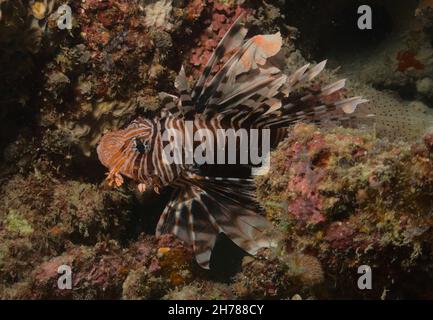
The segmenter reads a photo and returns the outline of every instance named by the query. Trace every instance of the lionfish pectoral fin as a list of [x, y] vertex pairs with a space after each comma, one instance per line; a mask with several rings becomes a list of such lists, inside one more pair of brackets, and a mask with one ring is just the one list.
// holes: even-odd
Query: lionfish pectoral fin
[[171, 232], [186, 243], [192, 245], [197, 262], [202, 267], [208, 270], [212, 251], [219, 233], [223, 232], [242, 249], [251, 254], [255, 254], [260, 248], [275, 246], [266, 233], [273, 227], [265, 218], [258, 213], [259, 209], [252, 197], [253, 186], [250, 180], [223, 178], [200, 177], [184, 180], [180, 186], [174, 190], [172, 196], [163, 213], [158, 224], [156, 232], [157, 236]]
[[122, 176], [116, 170], [112, 169], [112, 170], [105, 174], [107, 175], [106, 181], [107, 181], [109, 186], [111, 187], [113, 186], [120, 187], [124, 182], [124, 180]]

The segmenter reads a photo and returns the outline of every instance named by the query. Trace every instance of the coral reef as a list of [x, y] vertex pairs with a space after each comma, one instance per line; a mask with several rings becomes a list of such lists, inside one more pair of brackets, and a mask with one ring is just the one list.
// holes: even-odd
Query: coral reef
[[[138, 114], [158, 108], [158, 92], [170, 86], [180, 65], [171, 60], [173, 44], [166, 19], [171, 20], [170, 12], [177, 8], [172, 8], [171, 1], [161, 1], [144, 6], [138, 1], [48, 1], [7, 1], [2, 4], [2, 17], [0, 29], [2, 46], [0, 61], [6, 68], [2, 72], [1, 89], [8, 94], [2, 97], [2, 118], [18, 104], [24, 105], [28, 113], [23, 121], [33, 121], [44, 130], [37, 131], [45, 142], [55, 137], [65, 137], [62, 142], [57, 140], [53, 144], [63, 145], [64, 149], [74, 149], [88, 158], [94, 150], [101, 133], [105, 129], [120, 126]], [[71, 6], [73, 17], [72, 30], [59, 29], [56, 22], [58, 17], [56, 10], [61, 3]], [[1, 142], [15, 139], [8, 134]], [[159, 28], [156, 24], [163, 24], [165, 28]], [[172, 64], [167, 68], [168, 61]]]
[[[418, 140], [432, 127], [433, 121], [431, 98], [432, 97], [431, 76], [433, 74], [431, 18], [431, 1], [419, 1], [413, 0], [397, 2], [388, 0], [366, 1], [362, 4], [369, 6], [373, 13], [373, 28], [369, 30], [360, 30], [357, 26], [359, 2], [354, 0], [336, 0], [318, 5], [313, 0], [300, 3], [289, 1], [286, 5], [297, 10], [285, 11], [286, 21], [298, 28], [301, 35], [297, 38], [296, 47], [304, 58], [317, 60], [328, 59], [328, 65], [338, 71], [340, 77], [348, 78], [348, 89], [353, 94], [360, 94], [371, 101], [362, 109], [376, 116], [374, 128], [379, 136], [410, 141]], [[412, 108], [414, 102], [418, 106], [421, 101], [427, 108]], [[306, 61], [302, 59], [296, 66], [302, 65]], [[333, 79], [337, 79], [334, 74], [327, 74]], [[308, 15], [311, 20], [302, 19]], [[329, 19], [321, 19], [325, 15]], [[318, 22], [312, 24], [309, 20]]]
[[[77, 38], [79, 42], [67, 34], [62, 33], [53, 25], [52, 32], [58, 35], [60, 44], [42, 71], [44, 79], [44, 87], [42, 91], [44, 99], [41, 103], [39, 122], [43, 127], [59, 131], [55, 136], [70, 136], [64, 143], [69, 148], [75, 148], [87, 157], [91, 155], [102, 132], [108, 128], [122, 126], [129, 117], [135, 116], [138, 112], [156, 108], [157, 91], [152, 89], [161, 73], [156, 67], [158, 63], [152, 64], [152, 59], [159, 60], [155, 56], [159, 42], [155, 45], [155, 37], [151, 35], [145, 20], [143, 9], [138, 1], [88, 1], [79, 3], [71, 3], [73, 10], [77, 12], [71, 33]], [[172, 45], [170, 39], [166, 45]]]
[[[277, 19], [281, 19], [281, 14], [278, 8], [270, 4], [263, 2], [261, 6], [256, 6], [240, 1], [206, 0], [208, 1], [191, 1], [187, 8], [187, 19], [193, 21], [202, 18], [206, 27], [199, 33], [194, 41], [194, 46], [189, 50], [188, 59], [185, 65], [191, 68], [190, 73], [195, 77], [199, 76], [214, 49], [224, 34], [239, 15], [243, 14], [251, 26], [260, 26], [260, 31], [273, 32], [280, 31], [284, 33], [295, 31]], [[224, 58], [221, 65], [225, 62]]]
[[259, 199], [266, 208], [269, 216], [287, 233], [286, 244], [288, 251], [301, 252], [318, 257], [328, 281], [338, 283], [336, 295], [363, 295], [354, 284], [357, 267], [364, 264], [373, 267], [375, 276], [375, 289], [365, 295], [379, 299], [385, 288], [392, 297], [410, 296], [415, 297], [431, 294], [428, 287], [419, 285], [418, 280], [427, 275], [433, 262], [428, 258], [431, 246], [431, 199], [433, 184], [430, 135], [426, 136], [424, 144], [391, 143], [375, 138], [369, 134], [346, 129], [320, 130], [311, 125], [300, 124], [293, 128], [289, 139], [273, 154], [270, 173], [257, 179]]
[[[412, 1], [368, 0], [376, 16], [374, 32], [361, 32], [355, 27], [357, 0], [314, 1], [172, 0], [50, 0], [0, 0], [0, 138], [0, 299], [255, 299], [378, 298], [431, 298], [431, 241], [433, 177], [433, 48], [433, 6], [431, 0]], [[288, 74], [306, 63], [329, 58], [328, 69], [315, 80], [313, 86], [347, 77], [347, 88], [335, 97], [362, 95], [369, 100], [359, 112], [366, 117], [357, 118], [357, 130], [300, 124], [290, 130], [289, 136], [272, 155], [269, 175], [257, 178], [258, 195], [269, 219], [274, 223], [277, 248], [236, 260], [220, 274], [216, 271], [205, 272], [196, 265], [190, 249], [171, 236], [154, 237], [153, 233], [165, 195], [135, 194], [128, 185], [110, 190], [103, 184], [104, 170], [96, 161], [95, 148], [104, 131], [122, 127], [139, 115], [152, 115], [160, 106], [160, 92], [172, 93], [175, 76], [183, 64], [191, 83], [196, 79], [223, 34], [241, 13], [245, 14], [250, 34], [281, 32], [284, 46], [282, 57], [277, 57]], [[374, 291], [357, 290], [357, 267], [363, 263], [372, 267], [375, 281]], [[64, 30], [57, 27], [57, 8], [64, 3], [72, 9], [72, 28]], [[72, 267], [72, 290], [60, 290], [57, 284], [62, 264]]]
[[[9, 121], [15, 118], [17, 114], [27, 113], [31, 111], [30, 102], [34, 93], [31, 89], [38, 85], [34, 83], [35, 70], [38, 63], [39, 54], [42, 44], [42, 40], [45, 29], [43, 25], [39, 25], [39, 20], [44, 21], [45, 14], [49, 13], [48, 3], [44, 2], [39, 9], [39, 16], [37, 19], [32, 13], [29, 1], [21, 0], [12, 1], [8, 0], [0, 1], [0, 61], [1, 65], [0, 74], [0, 92], [2, 93], [0, 97], [0, 121]], [[0, 148], [4, 148], [4, 142], [7, 141], [11, 134], [8, 128], [3, 127], [0, 131]]]
[[255, 258], [249, 257], [244, 258], [241, 271], [235, 276], [232, 286], [236, 296], [242, 299], [261, 299], [265, 298], [270, 299], [288, 299], [295, 295], [308, 296], [313, 295], [318, 286], [323, 280], [323, 274], [321, 264], [315, 257], [297, 253], [292, 253], [288, 254], [284, 252], [277, 255], [273, 250], [266, 249]]
[[[56, 298], [93, 299], [111, 299], [123, 297], [125, 299], [143, 299], [160, 298], [171, 289], [188, 282], [191, 276], [191, 255], [188, 249], [184, 247], [172, 237], [164, 238], [156, 241], [150, 237], [145, 237], [135, 242], [127, 248], [122, 249], [116, 241], [100, 242], [91, 247], [77, 246], [70, 247], [62, 254], [42, 263], [33, 271], [29, 281], [29, 293], [31, 298]], [[61, 290], [57, 287], [58, 269], [62, 264], [71, 266], [73, 273], [72, 290]], [[169, 243], [170, 247], [161, 247]]]
[[27, 176], [18, 174], [4, 182], [1, 189], [0, 216], [1, 259], [0, 266], [1, 291], [6, 290], [12, 290], [16, 282], [25, 281], [35, 266], [47, 257], [60, 254], [69, 243], [90, 245], [107, 238], [119, 238], [125, 230], [125, 226], [129, 218], [130, 197], [118, 191], [101, 191], [97, 186], [73, 181], [63, 181], [59, 178], [37, 171]]

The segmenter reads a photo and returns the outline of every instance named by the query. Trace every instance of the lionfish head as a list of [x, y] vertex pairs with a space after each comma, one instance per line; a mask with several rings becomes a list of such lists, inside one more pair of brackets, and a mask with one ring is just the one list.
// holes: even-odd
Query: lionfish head
[[148, 176], [146, 172], [142, 172], [140, 165], [150, 155], [152, 143], [151, 144], [152, 135], [154, 130], [152, 122], [142, 119], [138, 119], [130, 124], [127, 128], [109, 132], [102, 136], [97, 148], [98, 157], [102, 164], [110, 170], [107, 178], [109, 185], [113, 185], [120, 186], [123, 182], [122, 174], [135, 180]]

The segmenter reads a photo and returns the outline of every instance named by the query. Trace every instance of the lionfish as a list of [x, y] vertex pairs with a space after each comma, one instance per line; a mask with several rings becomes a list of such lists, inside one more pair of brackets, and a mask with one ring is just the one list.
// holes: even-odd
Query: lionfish
[[[253, 181], [250, 176], [246, 178], [215, 176], [206, 173], [205, 166], [167, 163], [163, 159], [163, 131], [170, 128], [176, 128], [183, 132], [187, 120], [192, 121], [194, 130], [209, 129], [213, 132], [219, 129], [271, 129], [274, 146], [284, 137], [289, 126], [301, 121], [319, 122], [325, 119], [338, 119], [353, 112], [358, 105], [366, 101], [359, 96], [330, 103], [330, 96], [344, 87], [346, 80], [341, 80], [319, 89], [305, 86], [325, 68], [326, 60], [312, 67], [308, 64], [300, 68], [288, 77], [272, 62], [272, 58], [281, 50], [282, 38], [279, 32], [271, 35], [256, 35], [244, 42], [247, 31], [240, 16], [232, 25], [216, 47], [194, 87], [190, 88], [183, 66], [175, 81], [178, 96], [166, 94], [159, 114], [151, 119], [137, 118], [125, 129], [109, 132], [102, 137], [97, 148], [97, 153], [102, 164], [109, 169], [107, 180], [110, 185], [121, 186], [124, 180], [121, 174], [138, 182], [138, 189], [142, 192], [147, 189], [154, 189], [158, 194], [161, 188], [170, 186], [172, 190], [170, 199], [162, 213], [156, 228], [156, 236], [171, 233], [192, 246], [197, 263], [208, 270], [212, 250], [220, 233], [224, 233], [237, 245], [253, 256], [260, 248], [272, 246], [268, 233], [271, 224], [260, 212], [260, 207], [255, 199]], [[302, 86], [308, 88], [298, 92], [294, 90]], [[187, 140], [193, 137], [182, 137]]]

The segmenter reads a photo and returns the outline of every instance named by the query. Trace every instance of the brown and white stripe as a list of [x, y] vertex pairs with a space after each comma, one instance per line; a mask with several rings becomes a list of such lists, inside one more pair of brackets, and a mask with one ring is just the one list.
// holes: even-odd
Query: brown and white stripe
[[[262, 216], [254, 198], [254, 189], [251, 180], [233, 177], [225, 178], [207, 176], [184, 158], [181, 164], [164, 162], [163, 150], [168, 142], [163, 141], [164, 131], [175, 129], [185, 147], [192, 148], [200, 142], [194, 141], [194, 134], [201, 129], [209, 129], [215, 136], [218, 129], [270, 129], [274, 147], [285, 137], [287, 127], [299, 121], [320, 122], [324, 120], [340, 120], [351, 116], [357, 106], [367, 100], [357, 97], [335, 101], [329, 98], [343, 89], [346, 80], [341, 80], [319, 89], [310, 88], [309, 83], [325, 68], [326, 60], [312, 67], [308, 64], [288, 76], [271, 62], [282, 46], [282, 39], [279, 33], [271, 35], [258, 35], [244, 41], [247, 31], [242, 25], [242, 15], [235, 22], [220, 42], [208, 62], [203, 73], [191, 91], [183, 67], [174, 82], [179, 95], [161, 94], [163, 107], [159, 116], [152, 119], [139, 118], [124, 129], [107, 133], [102, 137], [97, 150], [100, 161], [110, 170], [108, 179], [118, 178], [116, 185], [122, 184], [121, 174], [157, 189], [167, 186], [174, 188], [170, 200], [163, 212], [157, 226], [157, 234], [172, 233], [193, 247], [197, 262], [204, 268], [209, 268], [211, 253], [219, 233], [223, 232], [234, 242], [250, 254], [255, 254], [259, 248], [273, 245], [265, 233], [271, 224]], [[227, 53], [232, 53], [221, 68], [216, 67]]]

